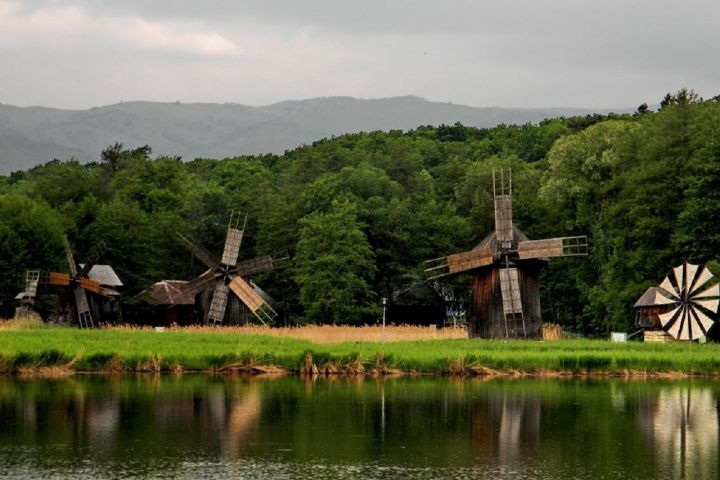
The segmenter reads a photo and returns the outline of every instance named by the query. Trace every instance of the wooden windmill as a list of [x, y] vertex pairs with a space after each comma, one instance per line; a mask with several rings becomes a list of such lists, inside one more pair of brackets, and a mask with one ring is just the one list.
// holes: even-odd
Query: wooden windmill
[[672, 274], [664, 279], [659, 286], [651, 290], [654, 296], [654, 300], [650, 302], [649, 307], [658, 307], [664, 311], [657, 314], [660, 326], [675, 339], [682, 340], [694, 340], [704, 337], [713, 325], [720, 305], [720, 283], [702, 289], [714, 276], [706, 266], [685, 263], [674, 268]]
[[92, 292], [96, 294], [103, 294], [103, 288], [100, 282], [89, 277], [90, 272], [99, 260], [101, 246], [96, 250], [84, 264], [77, 264], [70, 243], [66, 235], [64, 235], [63, 242], [70, 273], [50, 272], [47, 281], [51, 285], [67, 287], [70, 294], [68, 295], [71, 315], [81, 328], [93, 328], [95, 324], [88, 301], [87, 292]]
[[276, 317], [276, 313], [243, 277], [273, 270], [275, 266], [275, 262], [287, 258], [275, 259], [269, 255], [262, 256], [237, 262], [247, 216], [244, 217], [242, 228], [240, 225], [241, 213], [233, 211], [230, 217], [222, 258], [219, 262], [212, 254], [199, 244], [178, 233], [193, 254], [209, 268], [205, 273], [187, 283], [182, 290], [181, 294], [194, 296], [204, 291], [212, 293], [209, 307], [205, 309], [205, 320], [219, 325], [225, 320], [230, 291], [264, 324]]
[[427, 261], [430, 267], [426, 269], [432, 279], [473, 271], [473, 283], [468, 333], [470, 337], [497, 338], [542, 338], [542, 330], [539, 288], [539, 270], [547, 259], [555, 257], [588, 255], [587, 236], [531, 240], [512, 223], [512, 177], [509, 169], [500, 171], [498, 176], [493, 172], [495, 231], [489, 235], [472, 250]]

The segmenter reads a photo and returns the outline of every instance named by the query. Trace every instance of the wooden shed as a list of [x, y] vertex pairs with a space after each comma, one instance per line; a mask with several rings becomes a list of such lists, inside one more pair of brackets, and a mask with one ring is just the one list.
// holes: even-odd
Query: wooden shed
[[659, 294], [667, 298], [667, 296], [661, 288], [653, 286], [648, 288], [632, 307], [635, 309], [635, 325], [639, 328], [650, 330], [662, 330], [662, 325], [659, 316], [661, 314], [666, 313], [672, 309], [673, 305], [660, 305], [656, 304], [656, 295]]
[[669, 298], [662, 288], [656, 287], [649, 287], [635, 303], [633, 307], [635, 310], [635, 325], [644, 330], [643, 335], [643, 341], [655, 343], [666, 343], [674, 341], [672, 336], [662, 329], [662, 324], [659, 315], [669, 312], [673, 307], [673, 305], [658, 305], [656, 302], [656, 295], [659, 294], [666, 298]]
[[182, 292], [187, 282], [178, 280], [164, 280], [156, 283], [151, 287], [138, 294], [134, 299], [145, 303], [151, 307], [143, 312], [146, 317], [139, 322], [150, 320], [152, 324], [165, 326], [180, 325], [190, 325], [198, 322], [199, 314], [194, 296]]

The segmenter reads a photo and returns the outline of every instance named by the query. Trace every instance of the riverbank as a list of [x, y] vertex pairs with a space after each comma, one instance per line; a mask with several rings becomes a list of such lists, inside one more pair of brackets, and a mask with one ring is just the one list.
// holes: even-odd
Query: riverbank
[[61, 375], [82, 372], [226, 372], [311, 374], [380, 374], [403, 373], [409, 374], [508, 375], [698, 375], [703, 376], [720, 375], [720, 345], [684, 343], [658, 344], [630, 343], [620, 344], [597, 340], [527, 341], [495, 341], [472, 339], [449, 339], [394, 341], [385, 343], [366, 341], [321, 344], [298, 338], [237, 333], [232, 330], [168, 330], [164, 331], [120, 329], [81, 330], [72, 328], [31, 328], [33, 329], [0, 331], [0, 373]]

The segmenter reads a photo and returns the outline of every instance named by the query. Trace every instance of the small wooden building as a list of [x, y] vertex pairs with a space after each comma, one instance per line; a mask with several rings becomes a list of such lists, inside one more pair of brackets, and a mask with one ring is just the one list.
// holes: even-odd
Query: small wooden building
[[635, 309], [635, 323], [636, 327], [643, 329], [643, 340], [646, 342], [661, 343], [665, 343], [674, 341], [673, 337], [663, 330], [659, 315], [669, 312], [673, 307], [673, 305], [660, 305], [656, 304], [656, 295], [659, 294], [669, 299], [663, 289], [654, 286], [648, 288], [632, 307]]
[[656, 295], [659, 294], [667, 298], [664, 292], [661, 288], [653, 286], [648, 288], [632, 307], [635, 309], [635, 325], [639, 328], [650, 330], [662, 330], [662, 325], [659, 316], [661, 314], [666, 313], [672, 309], [672, 305], [660, 305], [656, 304]]
[[196, 307], [195, 297], [182, 292], [188, 282], [177, 280], [164, 280], [156, 283], [151, 287], [138, 294], [134, 299], [145, 304], [150, 307], [139, 310], [140, 314], [138, 319], [133, 319], [134, 323], [140, 323], [150, 320], [153, 325], [164, 326], [177, 325], [181, 326], [194, 324], [198, 323], [199, 311]]

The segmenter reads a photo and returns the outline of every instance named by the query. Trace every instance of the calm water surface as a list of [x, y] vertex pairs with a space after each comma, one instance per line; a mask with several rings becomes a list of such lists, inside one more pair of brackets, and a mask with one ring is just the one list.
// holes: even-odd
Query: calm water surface
[[712, 381], [529, 379], [370, 378], [304, 379], [296, 377], [254, 378], [189, 375], [181, 376], [77, 376], [59, 380], [0, 378], [0, 477], [39, 478], [318, 478], [367, 479], [384, 478], [643, 479], [664, 478], [713, 479], [718, 477], [718, 410], [720, 406], [720, 385]]

